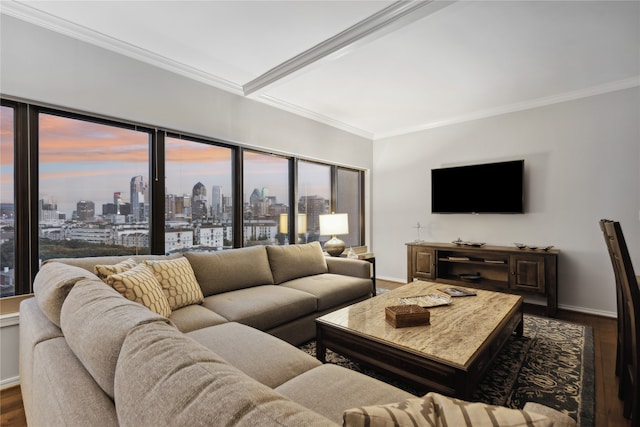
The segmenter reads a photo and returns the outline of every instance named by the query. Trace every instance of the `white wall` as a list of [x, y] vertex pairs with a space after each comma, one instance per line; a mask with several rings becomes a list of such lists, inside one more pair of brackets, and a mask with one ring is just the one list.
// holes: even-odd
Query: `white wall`
[[18, 353], [19, 331], [19, 317], [13, 314], [0, 315], [0, 389], [13, 385], [19, 382], [19, 362]]
[[195, 81], [107, 50], [62, 35], [5, 15], [0, 15], [0, 93], [25, 99], [170, 129], [295, 155], [366, 169], [371, 167], [371, 141], [337, 129]]
[[[424, 226], [421, 237], [425, 241], [449, 242], [458, 238], [500, 245], [511, 245], [515, 242], [542, 245], [554, 245], [562, 252], [559, 261], [559, 303], [561, 307], [611, 316], [616, 316], [615, 289], [612, 269], [598, 223], [602, 217], [621, 221], [636, 270], [640, 275], [640, 88], [630, 89], [505, 115], [375, 141], [372, 180], [372, 211], [373, 245], [376, 255], [378, 277], [406, 282], [406, 243], [417, 239], [415, 226], [418, 221]], [[526, 213], [522, 215], [431, 215], [430, 170], [433, 168], [525, 158]]]

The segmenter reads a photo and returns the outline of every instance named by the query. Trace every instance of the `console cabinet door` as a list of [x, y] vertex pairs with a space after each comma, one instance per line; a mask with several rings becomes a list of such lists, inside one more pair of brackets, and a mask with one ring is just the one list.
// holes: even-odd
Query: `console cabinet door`
[[532, 292], [545, 293], [545, 258], [525, 255], [512, 255], [510, 258], [510, 287], [515, 290], [520, 290]]
[[423, 248], [415, 245], [412, 249], [412, 255], [413, 275], [412, 280], [417, 278], [420, 279], [435, 279], [435, 252], [433, 249]]

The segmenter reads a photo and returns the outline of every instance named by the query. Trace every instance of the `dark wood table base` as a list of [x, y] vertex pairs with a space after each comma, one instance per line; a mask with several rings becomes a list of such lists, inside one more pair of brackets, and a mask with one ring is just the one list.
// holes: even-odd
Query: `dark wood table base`
[[324, 363], [326, 359], [326, 349], [330, 349], [354, 361], [364, 364], [420, 386], [427, 391], [433, 391], [467, 400], [493, 360], [503, 347], [510, 335], [515, 332], [521, 336], [523, 332], [523, 305], [521, 299], [476, 352], [467, 367], [455, 366], [432, 356], [427, 356], [400, 346], [396, 346], [370, 336], [338, 326], [320, 319], [316, 320], [317, 334], [316, 342], [317, 359]]

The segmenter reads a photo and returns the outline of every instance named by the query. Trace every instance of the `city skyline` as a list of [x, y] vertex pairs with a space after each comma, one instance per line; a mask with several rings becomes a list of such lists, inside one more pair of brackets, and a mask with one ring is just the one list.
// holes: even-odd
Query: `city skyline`
[[[111, 202], [114, 192], [121, 192], [125, 198], [130, 199], [129, 181], [132, 176], [143, 176], [149, 183], [149, 133], [48, 114], [41, 114], [39, 124], [39, 199], [56, 203], [59, 211], [70, 218], [79, 200], [91, 200], [98, 206]], [[165, 146], [165, 186], [166, 194], [182, 195], [191, 193], [193, 186], [200, 181], [210, 192], [213, 186], [220, 186], [225, 197], [232, 196], [231, 179], [231, 152], [229, 148], [168, 137]], [[275, 196], [279, 203], [288, 204], [288, 162], [285, 158], [245, 150], [244, 203], [255, 188], [268, 188], [270, 195]], [[14, 203], [12, 109], [3, 107], [0, 113], [2, 147], [1, 158], [2, 170], [0, 203]], [[324, 177], [308, 172], [299, 176], [299, 195], [316, 195], [328, 197], [328, 186], [324, 181]]]

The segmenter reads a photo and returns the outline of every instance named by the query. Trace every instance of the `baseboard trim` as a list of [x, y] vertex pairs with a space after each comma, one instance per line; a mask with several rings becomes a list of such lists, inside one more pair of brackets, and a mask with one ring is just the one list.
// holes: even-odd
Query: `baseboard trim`
[[19, 312], [14, 312], [16, 313], [12, 313], [4, 314], [0, 315], [0, 328], [17, 325], [19, 324]]
[[404, 280], [406, 279], [397, 279], [399, 278], [381, 276], [377, 275], [376, 277], [376, 281], [378, 279], [387, 281], [394, 282], [401, 284], [405, 284], [408, 283]]
[[589, 309], [581, 307], [567, 305], [559, 304], [558, 308], [562, 310], [581, 313], [586, 314], [597, 316], [617, 319], [617, 313], [608, 311], [600, 310]]
[[14, 376], [16, 377], [8, 378], [4, 379], [0, 381], [0, 390], [5, 390], [3, 389], [7, 388], [20, 385], [20, 377], [18, 376]]

